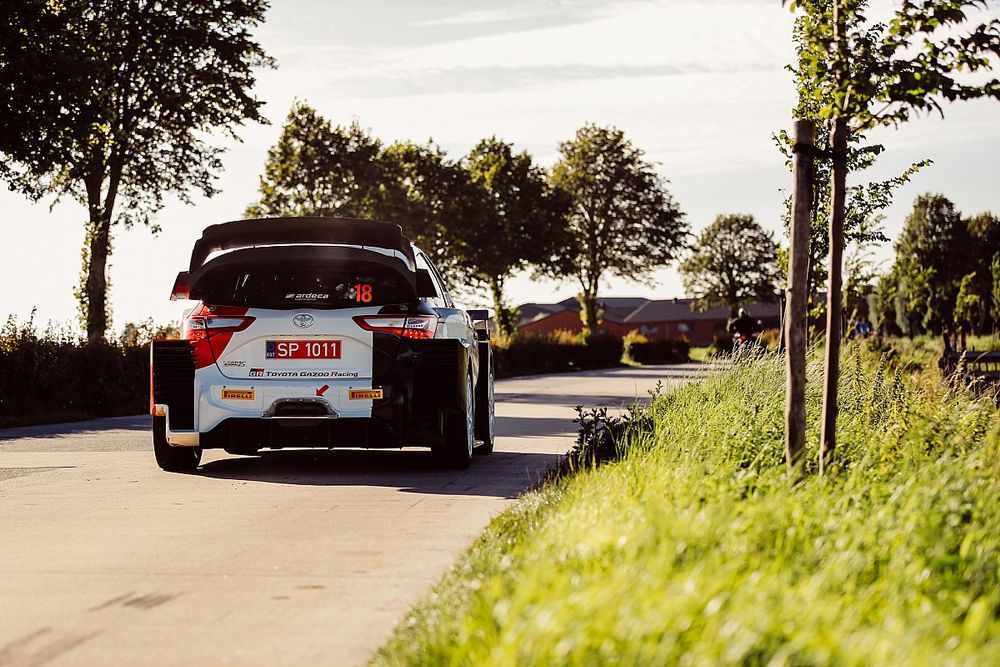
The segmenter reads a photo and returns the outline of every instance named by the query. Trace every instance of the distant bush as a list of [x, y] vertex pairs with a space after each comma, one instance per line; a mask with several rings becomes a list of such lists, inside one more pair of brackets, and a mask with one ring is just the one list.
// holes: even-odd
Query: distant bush
[[637, 329], [632, 329], [623, 337], [624, 354], [626, 358], [631, 359], [632, 357], [632, 349], [634, 345], [648, 343], [650, 340]]
[[10, 426], [67, 421], [141, 413], [148, 410], [149, 390], [148, 368], [149, 362], [148, 341], [143, 345], [128, 346], [119, 344], [88, 344], [67, 331], [49, 327], [39, 335], [32, 320], [20, 325], [14, 318], [9, 318], [0, 332], [0, 426]]
[[652, 342], [637, 332], [631, 332], [623, 339], [602, 329], [588, 336], [570, 331], [556, 331], [549, 334], [516, 334], [512, 336], [499, 336], [492, 339], [497, 375], [503, 377], [530, 374], [563, 372], [619, 366], [624, 358], [639, 364], [679, 363], [688, 359], [689, 346], [687, 341], [660, 341]]
[[548, 336], [551, 341], [560, 345], [584, 345], [588, 342], [584, 333], [561, 329], [553, 332]]
[[719, 356], [729, 354], [733, 352], [734, 343], [732, 335], [728, 333], [718, 333], [713, 337], [713, 341], [710, 347], [710, 351], [713, 356]]
[[633, 362], [644, 365], [655, 364], [676, 363], [689, 360], [690, 343], [683, 340], [676, 341], [662, 340], [631, 344], [626, 356]]
[[526, 334], [494, 340], [494, 351], [497, 376], [504, 377], [527, 374], [561, 372], [613, 367], [621, 364], [623, 345], [621, 338], [601, 332], [585, 339], [579, 335], [568, 332], [555, 332], [549, 335], [535, 334]]
[[776, 350], [779, 346], [781, 341], [781, 330], [777, 328], [771, 328], [763, 331], [760, 335], [760, 343], [770, 351]]

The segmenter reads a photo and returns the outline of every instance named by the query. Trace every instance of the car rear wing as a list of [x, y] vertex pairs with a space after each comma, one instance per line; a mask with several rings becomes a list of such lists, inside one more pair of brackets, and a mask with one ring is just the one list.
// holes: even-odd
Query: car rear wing
[[306, 244], [370, 246], [397, 251], [405, 257], [411, 269], [415, 266], [414, 254], [409, 240], [403, 236], [401, 227], [395, 224], [368, 220], [326, 217], [292, 217], [243, 220], [213, 225], [206, 228], [192, 250], [190, 271], [193, 275], [206, 261], [212, 253], [240, 248], [248, 248], [261, 246]]

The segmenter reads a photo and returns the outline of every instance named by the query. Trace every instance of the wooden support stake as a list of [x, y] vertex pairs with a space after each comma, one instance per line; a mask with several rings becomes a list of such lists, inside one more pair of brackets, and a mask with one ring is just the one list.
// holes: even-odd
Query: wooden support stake
[[847, 156], [847, 120], [843, 117], [836, 119], [830, 141], [833, 157], [833, 165], [831, 179], [831, 212], [829, 224], [829, 271], [827, 295], [827, 319], [824, 374], [823, 417], [819, 457], [819, 470], [821, 475], [829, 464], [836, 446], [836, 430], [840, 351], [842, 334], [842, 259], [844, 247], [844, 227], [846, 196]]
[[789, 257], [789, 271], [784, 335], [786, 351], [786, 458], [790, 473], [795, 474], [800, 470], [805, 442], [806, 417], [805, 406], [805, 383], [807, 312], [807, 291], [814, 170], [815, 141], [816, 129], [812, 121], [799, 120], [795, 122], [794, 132], [795, 142], [793, 157], [794, 187]]

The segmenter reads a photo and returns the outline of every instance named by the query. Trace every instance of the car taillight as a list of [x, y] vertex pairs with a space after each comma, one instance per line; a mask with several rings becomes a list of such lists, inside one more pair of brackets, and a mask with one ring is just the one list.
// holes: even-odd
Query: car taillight
[[183, 323], [182, 338], [192, 341], [192, 351], [196, 368], [201, 368], [211, 365], [221, 356], [234, 333], [246, 330], [256, 319], [242, 315], [247, 310], [240, 308], [212, 307], [200, 306]]
[[251, 317], [231, 317], [211, 315], [195, 315], [187, 318], [184, 324], [183, 337], [189, 340], [201, 340], [217, 333], [232, 333], [244, 330], [251, 325], [255, 318]]
[[394, 316], [377, 315], [373, 316], [358, 316], [354, 317], [355, 322], [362, 328], [369, 331], [390, 334], [409, 339], [430, 339], [434, 338], [438, 321], [438, 317], [426, 315]]

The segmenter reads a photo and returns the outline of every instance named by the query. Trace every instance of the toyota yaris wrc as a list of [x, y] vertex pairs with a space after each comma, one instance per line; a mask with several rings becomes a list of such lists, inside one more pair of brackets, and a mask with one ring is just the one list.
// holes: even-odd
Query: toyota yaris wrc
[[220, 448], [232, 453], [253, 454], [263, 448], [430, 447], [447, 466], [467, 467], [474, 452], [492, 453], [494, 436], [493, 365], [486, 312], [457, 309], [441, 277], [426, 255], [403, 236], [400, 226], [374, 221], [331, 218], [283, 218], [231, 222], [207, 227], [193, 248], [189, 270], [179, 273], [171, 298], [197, 300], [184, 320], [182, 340], [156, 340], [151, 347], [151, 405], [155, 459], [162, 469], [172, 471], [193, 470], [199, 465], [203, 448]]

